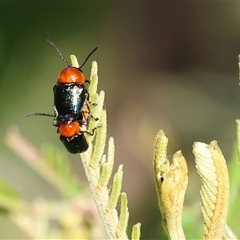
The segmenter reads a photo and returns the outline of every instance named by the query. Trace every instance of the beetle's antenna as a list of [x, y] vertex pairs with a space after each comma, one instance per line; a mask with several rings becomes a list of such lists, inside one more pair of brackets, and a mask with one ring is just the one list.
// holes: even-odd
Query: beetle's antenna
[[53, 46], [60, 56], [66, 65], [69, 67], [71, 66], [67, 61], [63, 55], [60, 50], [53, 42], [48, 39], [46, 40]]
[[97, 47], [95, 47], [88, 55], [83, 63], [79, 68], [81, 69], [85, 64], [93, 53], [97, 50]]
[[38, 116], [45, 116], [50, 117], [54, 117], [56, 116], [52, 114], [40, 113], [30, 113], [24, 116], [28, 117], [35, 116], [37, 115]]

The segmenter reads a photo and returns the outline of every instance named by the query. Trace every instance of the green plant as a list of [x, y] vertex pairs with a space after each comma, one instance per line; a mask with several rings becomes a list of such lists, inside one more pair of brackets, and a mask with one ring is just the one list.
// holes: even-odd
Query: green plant
[[[113, 172], [115, 147], [113, 137], [109, 138], [106, 150], [107, 132], [107, 112], [103, 108], [105, 95], [104, 91], [97, 92], [98, 79], [97, 70], [97, 63], [93, 61], [90, 79], [91, 83], [89, 88], [90, 102], [96, 102], [97, 106], [92, 108], [93, 115], [99, 118], [101, 126], [97, 130], [95, 136], [86, 136], [90, 143], [88, 151], [80, 154], [87, 180], [97, 207], [97, 213], [91, 200], [91, 196], [87, 194], [87, 187], [71, 172], [66, 153], [47, 145], [41, 153], [36, 149], [21, 136], [17, 128], [11, 127], [6, 134], [6, 143], [12, 149], [31, 167], [49, 183], [61, 193], [62, 199], [49, 201], [45, 199], [28, 202], [21, 198], [16, 190], [4, 179], [0, 179], [0, 205], [3, 214], [7, 215], [12, 221], [24, 234], [28, 239], [46, 239], [50, 238], [67, 239], [85, 239], [106, 238], [105, 232], [110, 239], [129, 239], [127, 232], [129, 215], [127, 198], [127, 194], [121, 191], [123, 175], [123, 165], [119, 166], [117, 171], [114, 175], [112, 183], [110, 181]], [[226, 223], [228, 211], [230, 216], [230, 225], [234, 225], [240, 217], [238, 200], [240, 196], [239, 189], [240, 184], [239, 177], [239, 163], [236, 153], [231, 163], [229, 172], [223, 155], [215, 140], [209, 144], [197, 142], [193, 144], [193, 153], [195, 157], [197, 171], [201, 180], [201, 194], [202, 202], [201, 207], [203, 215], [204, 229], [204, 238], [207, 239], [236, 238]], [[159, 206], [162, 217], [162, 224], [167, 234], [170, 239], [185, 239], [189, 234], [182, 229], [182, 211], [188, 180], [188, 169], [184, 156], [179, 150], [172, 157], [172, 164], [167, 153], [168, 139], [161, 129], [156, 136], [153, 153], [153, 168]], [[131, 239], [140, 239], [140, 222], [132, 227]], [[237, 121], [238, 131], [238, 151], [240, 151], [240, 121]], [[94, 128], [100, 123], [91, 119], [89, 129]], [[78, 63], [75, 56], [71, 55], [72, 65], [77, 67]], [[102, 224], [96, 219], [99, 212], [105, 231], [102, 230]], [[196, 230], [196, 226], [188, 221], [188, 228]], [[231, 199], [229, 205], [229, 181], [231, 186]], [[117, 204], [120, 198], [120, 211], [117, 210]], [[50, 225], [53, 220], [58, 224], [54, 226]], [[193, 217], [192, 209], [188, 217]]]

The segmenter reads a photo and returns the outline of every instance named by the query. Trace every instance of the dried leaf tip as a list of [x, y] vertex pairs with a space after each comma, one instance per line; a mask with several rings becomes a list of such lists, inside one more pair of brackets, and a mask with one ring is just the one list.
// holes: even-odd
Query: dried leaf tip
[[153, 150], [153, 163], [154, 167], [156, 164], [156, 168], [159, 168], [162, 162], [164, 162], [167, 156], [167, 153], [168, 139], [165, 135], [164, 131], [162, 130], [160, 130], [157, 134], [155, 138]]
[[155, 174], [155, 181], [159, 206], [163, 221], [161, 221], [170, 239], [185, 239], [182, 227], [182, 211], [185, 193], [187, 187], [188, 179], [188, 171], [186, 161], [180, 150], [173, 155], [172, 165], [167, 158], [167, 148], [168, 140], [163, 131], [159, 131], [155, 139], [154, 147], [153, 160], [153, 165]]
[[204, 143], [199, 142], [195, 142], [193, 146], [193, 154], [195, 155], [196, 167], [201, 179], [201, 190], [200, 192], [202, 200], [202, 209], [204, 220], [204, 235], [205, 239], [222, 239], [224, 228], [226, 223], [229, 201], [229, 179], [227, 167], [225, 159], [216, 141], [212, 141], [209, 145]]

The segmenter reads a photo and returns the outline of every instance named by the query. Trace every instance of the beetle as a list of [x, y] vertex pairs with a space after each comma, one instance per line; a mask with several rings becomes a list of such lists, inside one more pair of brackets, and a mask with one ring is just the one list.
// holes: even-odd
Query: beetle
[[25, 116], [32, 116], [36, 115], [43, 116], [53, 117], [53, 125], [59, 129], [57, 131], [60, 135], [60, 139], [66, 148], [70, 153], [80, 153], [86, 151], [88, 148], [88, 143], [85, 137], [84, 133], [91, 135], [93, 135], [95, 131], [99, 126], [95, 127], [91, 132], [86, 131], [89, 121], [90, 117], [97, 121], [99, 119], [92, 115], [89, 105], [89, 94], [84, 84], [86, 83], [90, 83], [90, 80], [87, 80], [83, 74], [81, 69], [85, 64], [89, 58], [97, 49], [97, 47], [92, 50], [88, 55], [83, 63], [80, 67], [73, 67], [68, 63], [59, 49], [54, 43], [49, 40], [47, 40], [55, 49], [58, 53], [67, 66], [59, 73], [56, 84], [53, 88], [54, 102], [53, 109], [55, 114], [37, 113], [31, 113]]

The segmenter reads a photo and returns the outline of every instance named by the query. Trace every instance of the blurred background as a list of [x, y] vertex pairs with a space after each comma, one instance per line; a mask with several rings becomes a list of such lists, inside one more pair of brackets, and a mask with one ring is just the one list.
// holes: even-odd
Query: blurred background
[[[159, 237], [163, 231], [157, 204], [152, 167], [152, 150], [154, 138], [159, 129], [163, 129], [169, 139], [169, 155], [181, 149], [188, 162], [189, 170], [189, 185], [185, 205], [198, 209], [200, 200], [199, 185], [192, 153], [192, 147], [194, 140], [208, 143], [212, 140], [217, 140], [227, 160], [231, 158], [236, 136], [236, 128], [235, 119], [239, 118], [238, 56], [240, 52], [240, 3], [200, 2], [78, 2], [56, 2], [0, 2], [0, 9], [0, 133], [1, 140], [0, 149], [0, 174], [10, 181], [13, 186], [19, 190], [24, 198], [30, 201], [40, 195], [48, 199], [58, 198], [58, 193], [53, 191], [42, 179], [38, 177], [7, 148], [4, 142], [4, 136], [9, 126], [17, 126], [24, 137], [40, 150], [45, 143], [50, 143], [61, 149], [64, 148], [50, 118], [37, 117], [25, 118], [24, 115], [30, 112], [39, 112], [52, 113], [53, 94], [52, 90], [59, 71], [65, 67], [64, 63], [46, 39], [52, 40], [60, 49], [66, 58], [71, 54], [76, 54], [80, 64], [95, 46], [99, 48], [83, 68], [84, 75], [88, 78], [90, 73], [91, 61], [96, 60], [99, 66], [99, 90], [105, 90], [106, 94], [105, 104], [108, 115], [108, 136], [114, 136], [116, 147], [116, 166], [124, 163], [124, 174], [123, 189], [129, 196], [130, 223], [142, 222], [142, 239], [153, 239]], [[84, 183], [85, 179], [79, 156], [68, 154], [74, 171]], [[202, 216], [199, 212], [199, 224]]]

